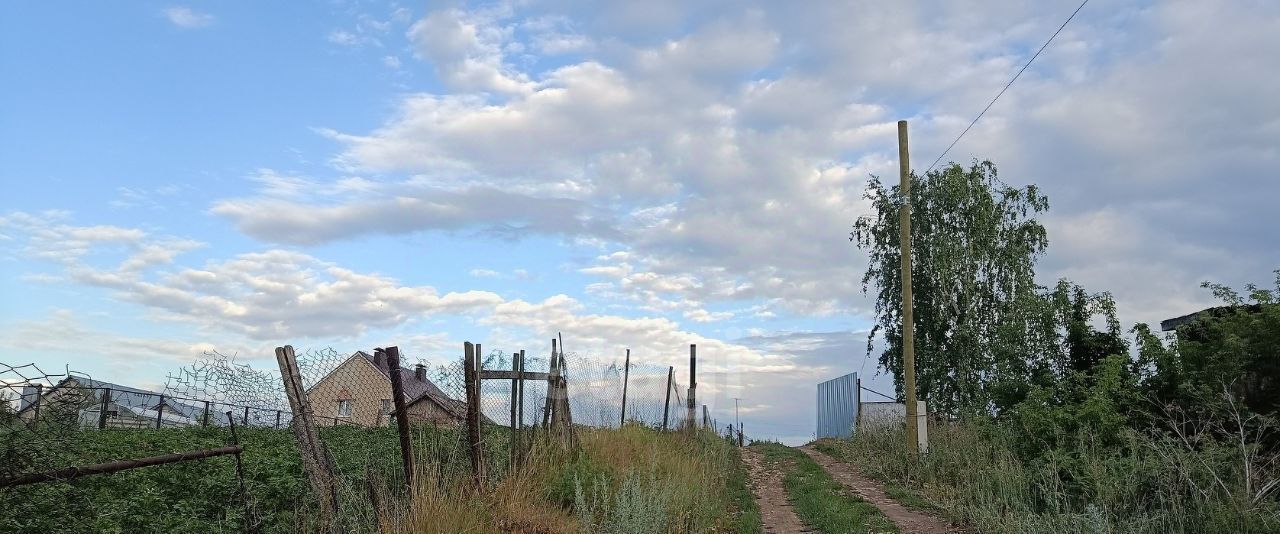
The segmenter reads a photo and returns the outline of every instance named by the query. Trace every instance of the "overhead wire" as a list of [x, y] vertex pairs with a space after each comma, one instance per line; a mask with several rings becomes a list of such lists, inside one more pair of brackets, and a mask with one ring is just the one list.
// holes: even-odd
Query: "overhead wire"
[[1038, 50], [970, 123], [932, 163], [924, 173], [931, 171], [949, 152], [971, 129], [1022, 74], [1074, 18], [1090, 0], [1084, 0]]

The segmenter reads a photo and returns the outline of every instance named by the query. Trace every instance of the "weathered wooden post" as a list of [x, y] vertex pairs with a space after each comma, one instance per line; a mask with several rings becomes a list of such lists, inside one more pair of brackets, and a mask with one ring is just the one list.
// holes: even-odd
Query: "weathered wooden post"
[[242, 424], [247, 427], [248, 426], [250, 407], [246, 405], [244, 409]]
[[476, 369], [480, 345], [464, 341], [464, 378], [467, 401], [467, 434], [469, 455], [475, 481], [479, 484], [483, 482], [483, 463], [480, 439], [480, 431], [479, 380]]
[[112, 393], [112, 388], [105, 388], [103, 391], [98, 426], [99, 429], [105, 429], [108, 416], [108, 411]]
[[206, 400], [202, 403], [204, 403], [204, 409], [202, 421], [202, 426], [207, 427], [209, 422], [210, 412], [210, 401]]
[[691, 431], [696, 425], [696, 416], [695, 412], [696, 402], [696, 344], [690, 344], [690, 383], [687, 393], [687, 410], [686, 423]]
[[320, 503], [322, 521], [330, 532], [337, 533], [339, 527], [336, 517], [338, 506], [337, 495], [331, 460], [319, 439], [312, 417], [313, 414], [297, 364], [293, 346], [276, 347], [276, 354], [287, 396], [293, 415], [293, 427], [304, 469], [312, 488]]
[[382, 349], [375, 349], [375, 354], [382, 352], [388, 365], [392, 389], [392, 399], [396, 414], [397, 426], [406, 486], [412, 489], [414, 475], [413, 456], [408, 419], [406, 409], [406, 397], [404, 393], [403, 380], [398, 347], [393, 346]]
[[626, 349], [626, 354], [624, 366], [624, 379], [622, 397], [622, 402], [620, 423], [620, 427], [625, 425], [626, 420], [627, 396], [627, 392], [629, 377], [629, 369], [630, 349]]

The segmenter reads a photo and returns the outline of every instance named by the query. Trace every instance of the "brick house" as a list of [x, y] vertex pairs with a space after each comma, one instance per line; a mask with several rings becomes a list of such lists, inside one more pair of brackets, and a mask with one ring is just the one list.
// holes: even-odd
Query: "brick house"
[[[307, 393], [318, 424], [323, 425], [352, 424], [363, 426], [388, 426], [394, 408], [392, 400], [391, 370], [382, 353], [371, 355], [363, 351], [358, 351], [309, 389]], [[411, 422], [429, 422], [449, 426], [465, 423], [466, 403], [450, 397], [427, 378], [425, 366], [417, 365], [413, 370], [402, 368], [395, 370], [400, 373], [405, 395], [406, 410]]]

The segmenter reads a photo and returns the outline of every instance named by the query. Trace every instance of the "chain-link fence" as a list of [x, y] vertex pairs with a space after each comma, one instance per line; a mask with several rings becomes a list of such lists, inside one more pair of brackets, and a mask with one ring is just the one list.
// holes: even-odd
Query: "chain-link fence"
[[[313, 530], [325, 523], [345, 532], [378, 531], [380, 513], [400, 506], [409, 482], [396, 413], [404, 413], [414, 479], [434, 481], [477, 475], [469, 455], [467, 374], [461, 358], [434, 365], [406, 354], [395, 369], [382, 350], [340, 353], [331, 349], [313, 349], [295, 356], [301, 391], [293, 400], [306, 399], [319, 445], [319, 461], [332, 472], [331, 513], [309, 478], [306, 444], [280, 367], [254, 366], [214, 353], [171, 374], [161, 392], [97, 380], [75, 372], [47, 373], [31, 365], [0, 365], [0, 531], [282, 531]], [[676, 428], [686, 417], [682, 392], [670, 368], [566, 354], [557, 370], [551, 358], [525, 355], [519, 368], [514, 354], [491, 350], [480, 358], [476, 375], [481, 469], [490, 481], [504, 478], [558, 405], [547, 398], [565, 394], [572, 427], [616, 428], [623, 422], [622, 401], [625, 388], [627, 423]], [[124, 460], [134, 463], [108, 477], [89, 476], [92, 466]], [[392, 392], [396, 373], [401, 384], [400, 409]], [[163, 464], [137, 464], [137, 460], [172, 457]], [[234, 449], [222, 458], [194, 453]], [[39, 479], [40, 484], [12, 484], [23, 477]]]

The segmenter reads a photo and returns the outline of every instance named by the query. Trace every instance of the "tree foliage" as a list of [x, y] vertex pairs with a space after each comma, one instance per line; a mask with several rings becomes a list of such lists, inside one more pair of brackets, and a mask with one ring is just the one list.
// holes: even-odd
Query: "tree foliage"
[[[999, 364], [1009, 354], [1024, 352], [1018, 347], [1030, 341], [1007, 327], [1029, 321], [1024, 304], [1035, 297], [1034, 265], [1047, 246], [1046, 232], [1035, 216], [1048, 210], [1048, 200], [1033, 186], [1014, 188], [999, 181], [995, 165], [986, 160], [964, 168], [954, 163], [940, 170], [911, 176], [913, 285], [918, 393], [938, 411], [954, 413], [962, 407], [985, 404], [984, 383], [1003, 370]], [[858, 218], [850, 239], [869, 253], [869, 266], [863, 278], [864, 291], [875, 285], [877, 323], [871, 335], [882, 334], [888, 346], [879, 359], [881, 366], [893, 373], [899, 396], [902, 392], [900, 246], [898, 212], [904, 201], [898, 186], [886, 186], [873, 176], [864, 196], [871, 201], [876, 213]]]
[[[1036, 285], [1034, 266], [1048, 245], [1047, 233], [1036, 217], [1049, 209], [1048, 200], [1033, 184], [1019, 189], [1000, 181], [995, 165], [986, 160], [966, 168], [956, 164], [911, 178], [913, 307], [915, 322], [916, 375], [919, 397], [930, 402], [934, 411], [951, 414], [1007, 409], [1026, 397], [1033, 385], [1048, 385], [1074, 372], [1087, 375], [1109, 355], [1127, 353], [1110, 294], [1093, 294], [1065, 279], [1051, 289]], [[865, 194], [876, 212], [857, 219], [850, 239], [869, 253], [869, 266], [863, 278], [864, 291], [875, 285], [877, 323], [871, 335], [882, 334], [887, 346], [879, 359], [881, 366], [894, 374], [898, 395], [902, 395], [902, 350], [899, 210], [904, 203], [898, 186], [886, 186], [873, 176]], [[1101, 332], [1094, 327], [1095, 322], [1106, 325]]]

